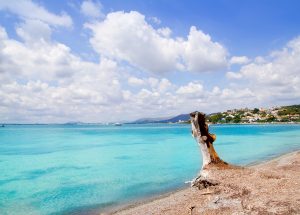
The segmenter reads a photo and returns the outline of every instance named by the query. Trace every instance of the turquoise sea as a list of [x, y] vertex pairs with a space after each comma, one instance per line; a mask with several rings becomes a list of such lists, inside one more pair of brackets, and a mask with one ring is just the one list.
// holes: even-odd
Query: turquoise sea
[[[10, 214], [92, 214], [106, 207], [120, 204], [137, 199], [151, 196], [186, 186], [185, 182], [196, 176], [201, 166], [201, 156], [196, 143], [191, 136], [190, 125], [177, 125], [156, 124], [152, 125], [128, 125], [118, 126], [84, 125], [9, 125], [0, 129], [0, 215]], [[245, 165], [269, 159], [284, 153], [300, 149], [300, 125], [212, 125], [209, 130], [217, 135], [215, 146], [221, 158], [234, 164]]]

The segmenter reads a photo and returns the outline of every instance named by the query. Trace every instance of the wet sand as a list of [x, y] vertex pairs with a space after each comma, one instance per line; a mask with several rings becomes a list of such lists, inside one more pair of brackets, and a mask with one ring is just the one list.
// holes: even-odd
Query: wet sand
[[300, 151], [296, 151], [279, 157], [270, 161], [262, 163], [249, 167], [242, 168], [216, 169], [209, 170], [209, 178], [219, 182], [218, 185], [208, 187], [200, 190], [195, 187], [191, 188], [187, 188], [153, 198], [148, 200], [117, 208], [101, 214], [135, 215], [146, 214], [194, 215], [199, 214], [280, 214], [300, 214]]

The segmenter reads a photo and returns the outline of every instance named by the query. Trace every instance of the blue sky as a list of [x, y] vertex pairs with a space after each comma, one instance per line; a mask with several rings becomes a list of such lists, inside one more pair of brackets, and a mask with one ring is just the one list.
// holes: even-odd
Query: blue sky
[[215, 1], [110, 1], [106, 0], [66, 1], [31, 1], [22, 0], [17, 3], [0, 0], [0, 18], [1, 36], [0, 51], [0, 121], [7, 122], [60, 122], [69, 121], [102, 122], [135, 119], [141, 117], [152, 117], [181, 114], [197, 109], [207, 112], [221, 111], [229, 108], [284, 105], [299, 103], [300, 89], [299, 71], [300, 61], [300, 1], [236, 1], [221, 0]]

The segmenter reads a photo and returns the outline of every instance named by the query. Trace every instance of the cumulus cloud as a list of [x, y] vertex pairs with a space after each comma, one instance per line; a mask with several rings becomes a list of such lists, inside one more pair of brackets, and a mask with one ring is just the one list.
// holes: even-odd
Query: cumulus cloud
[[[248, 106], [272, 105], [300, 102], [300, 60], [300, 37], [290, 41], [283, 49], [275, 51], [264, 57], [257, 57], [252, 61], [245, 57], [232, 57], [229, 64], [242, 64], [238, 72], [227, 72], [229, 82], [221, 86], [210, 87], [200, 80], [190, 81], [186, 74], [178, 71], [191, 71], [200, 72], [218, 70], [227, 67], [227, 51], [222, 45], [212, 40], [209, 35], [192, 26], [186, 38], [177, 38], [172, 36], [172, 31], [167, 27], [156, 29], [146, 22], [144, 16], [137, 12], [115, 12], [107, 15], [104, 20], [85, 25], [92, 30], [91, 43], [100, 56], [98, 62], [89, 62], [74, 54], [70, 47], [51, 38], [51, 27], [59, 25], [50, 22], [45, 19], [38, 19], [24, 16], [22, 22], [15, 25], [16, 34], [22, 39], [17, 40], [10, 37], [4, 28], [0, 26], [0, 118], [5, 122], [60, 122], [73, 121], [98, 122], [126, 120], [131, 120], [136, 118], [166, 116], [198, 110], [210, 113], [217, 111]], [[178, 77], [169, 79], [163, 74], [168, 71], [174, 71]], [[144, 70], [152, 72], [161, 74], [144, 73]], [[198, 73], [193, 77], [200, 77]]]
[[159, 25], [160, 23], [161, 25], [161, 20], [159, 18], [155, 17], [149, 17], [149, 20], [155, 24]]
[[[149, 89], [140, 88], [134, 93], [124, 88], [125, 77], [129, 76], [115, 61], [102, 57], [99, 63], [88, 62], [83, 60], [71, 52], [70, 48], [63, 44], [51, 41], [41, 40], [34, 43], [22, 42], [9, 38], [4, 28], [0, 26], [0, 83], [0, 115], [2, 120], [8, 122], [65, 122], [73, 119], [89, 122], [118, 121], [121, 117], [129, 119], [133, 117], [136, 113], [143, 114], [140, 110], [146, 107], [147, 104], [153, 106], [151, 114], [154, 114], [161, 110], [165, 103], [170, 103], [170, 100], [165, 101], [163, 95], [167, 93], [171, 86], [170, 81], [164, 78], [160, 79], [153, 78], [139, 79], [133, 76], [129, 79], [131, 83], [138, 84], [145, 82], [145, 86]], [[155, 109], [156, 104], [160, 104], [160, 107]]]
[[203, 86], [199, 83], [194, 82], [190, 82], [189, 84], [185, 86], [181, 86], [176, 92], [178, 94], [189, 97], [190, 98], [197, 98], [204, 95], [203, 92], [204, 94]]
[[102, 6], [100, 2], [98, 1], [86, 0], [82, 2], [81, 7], [80, 9], [82, 14], [88, 17], [95, 18], [99, 18], [104, 17], [104, 14], [102, 12]]
[[145, 81], [141, 79], [134, 77], [130, 77], [128, 80], [128, 84], [132, 86], [141, 86], [145, 84]]
[[[9, 38], [4, 28], [0, 28], [1, 43], [0, 56], [1, 67], [0, 80], [0, 115], [2, 120], [9, 122], [63, 122], [76, 120], [90, 122], [117, 121], [121, 119], [131, 119], [148, 116], [156, 116], [173, 115], [196, 108], [198, 105], [193, 98], [175, 93], [180, 92], [185, 87], [177, 86], [167, 79], [150, 77], [138, 78], [118, 65], [115, 61], [103, 57], [99, 63], [87, 62], [71, 53], [70, 48], [60, 43], [42, 40], [37, 43], [20, 42]], [[126, 89], [124, 85], [127, 81], [134, 85], [135, 90]], [[197, 95], [197, 89], [205, 90], [198, 86], [193, 92]]]
[[167, 28], [156, 29], [145, 21], [145, 16], [136, 11], [132, 11], [128, 13], [119, 11], [117, 12], [109, 13], [103, 21], [85, 24], [92, 32], [92, 37], [90, 41], [95, 51], [101, 55], [110, 57], [116, 59], [126, 61], [140, 69], [156, 73], [162, 73], [177, 70], [185, 70], [197, 72], [212, 71], [226, 67], [226, 60], [227, 52], [225, 48], [220, 44], [211, 40], [210, 36], [192, 26], [186, 39], [180, 38], [171, 38], [171, 29]]
[[230, 102], [234, 101], [234, 102], [238, 99], [242, 99], [244, 101], [251, 98], [255, 99], [255, 95], [249, 88], [241, 89], [235, 89], [225, 88], [221, 91], [220, 95], [220, 99], [221, 98], [227, 101], [227, 102], [230, 101]]
[[242, 75], [241, 74], [237, 72], [232, 72], [230, 71], [226, 73], [226, 77], [229, 79], [241, 79], [242, 77]]
[[[57, 43], [42, 41], [38, 44], [30, 44], [22, 43], [7, 37], [3, 28], [1, 28], [1, 32], [2, 38], [0, 46], [2, 46], [0, 53], [0, 93], [0, 115], [3, 120], [11, 121], [15, 120], [27, 122], [61, 122], [70, 120], [75, 118], [87, 121], [93, 121], [97, 119], [100, 121], [108, 120], [110, 115], [103, 115], [104, 111], [108, 114], [112, 109], [108, 108], [118, 104], [123, 101], [123, 96], [117, 64], [113, 61], [104, 58], [98, 63], [87, 62], [74, 55], [67, 46]], [[117, 117], [112, 115], [111, 120]], [[85, 112], [94, 114], [83, 114]], [[94, 119], [90, 116], [94, 115]]]
[[226, 76], [232, 79], [237, 79], [242, 82], [241, 86], [247, 87], [256, 94], [258, 99], [265, 102], [276, 103], [284, 101], [293, 100], [299, 102], [300, 100], [300, 52], [300, 36], [286, 43], [288, 44], [281, 50], [272, 52], [269, 56], [263, 57], [257, 57], [254, 62], [248, 64], [241, 67], [240, 71], [236, 73], [229, 72]]
[[[249, 106], [257, 106], [270, 103], [275, 104], [287, 101], [299, 101], [300, 96], [299, 69], [299, 37], [291, 41], [281, 50], [274, 52], [258, 61], [253, 62], [243, 66], [240, 71], [234, 73], [239, 79], [224, 87], [216, 86], [211, 89], [198, 81], [193, 81], [183, 84], [176, 85], [166, 78], [158, 78], [145, 75], [139, 78], [132, 70], [128, 70], [113, 60], [102, 56], [99, 63], [85, 61], [72, 53], [71, 49], [66, 45], [56, 42], [39, 39], [36, 43], [22, 42], [9, 38], [4, 28], [0, 27], [0, 114], [2, 120], [9, 122], [60, 122], [73, 121], [98, 122], [128, 120], [144, 117], [174, 115], [181, 113], [187, 113], [194, 110], [200, 110], [206, 112], [212, 112], [234, 108]], [[26, 29], [21, 23], [17, 28]]]
[[129, 85], [136, 87], [148, 87], [153, 91], [162, 92], [166, 92], [170, 90], [174, 89], [174, 86], [168, 79], [164, 78], [159, 79], [151, 77], [142, 79], [134, 77], [130, 77], [128, 80]]
[[29, 79], [52, 80], [59, 80], [59, 77], [69, 77], [73, 75], [73, 71], [80, 68], [80, 62], [79, 58], [71, 53], [70, 48], [63, 44], [59, 43], [51, 43], [44, 40], [38, 40], [33, 43], [27, 43], [27, 39], [32, 39], [26, 30], [20, 27], [21, 28], [17, 28], [17, 32], [25, 39], [25, 43], [19, 42], [19, 41], [7, 38], [6, 40], [0, 40], [0, 46], [2, 47], [0, 51], [1, 61], [0, 70], [6, 73], [14, 74], [18, 78], [22, 78], [26, 77]]
[[7, 39], [7, 33], [5, 29], [1, 26], [0, 27], [0, 38], [3, 39]]
[[250, 59], [248, 57], [244, 56], [235, 56], [231, 57], [231, 58], [229, 62], [231, 65], [236, 64], [246, 64], [250, 62]]
[[224, 47], [218, 43], [211, 40], [210, 36], [206, 34], [201, 31], [196, 29], [196, 27], [192, 26], [190, 32], [188, 36], [188, 40], [183, 42], [183, 49], [184, 51], [182, 56], [188, 70], [197, 72], [206, 71], [212, 71], [221, 69], [226, 66], [226, 57], [227, 53]]
[[48, 11], [48, 10], [30, 0], [22, 0], [14, 1], [0, 0], [0, 10], [5, 10], [15, 14], [24, 19], [34, 19], [39, 20], [54, 26], [64, 26], [68, 27], [72, 26], [72, 20], [70, 16], [64, 13], [57, 15]]
[[50, 40], [52, 31], [48, 24], [45, 23], [39, 20], [33, 20], [29, 19], [31, 20], [26, 20], [17, 27], [16, 30], [17, 34], [25, 41], [30, 43], [34, 43], [39, 41], [41, 40], [45, 40], [49, 41]]
[[159, 82], [157, 86], [157, 91], [160, 92], [166, 92], [172, 89], [173, 88], [173, 84], [167, 79], [166, 78], [162, 78]]

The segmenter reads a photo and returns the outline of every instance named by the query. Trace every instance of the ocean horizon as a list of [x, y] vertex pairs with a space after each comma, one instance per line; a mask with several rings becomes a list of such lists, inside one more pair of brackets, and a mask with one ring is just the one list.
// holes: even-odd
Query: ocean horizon
[[[103, 210], [108, 207], [115, 206], [140, 199], [151, 197], [186, 186], [185, 182], [194, 178], [200, 170], [202, 163], [201, 153], [195, 141], [192, 137], [190, 125], [180, 124], [145, 124], [141, 125], [107, 126], [101, 125], [9, 125], [0, 129], [0, 169], [1, 173], [0, 184], [0, 206], [1, 214], [70, 214], [91, 213]], [[288, 125], [210, 125], [210, 131], [218, 136], [214, 145], [221, 158], [230, 163], [243, 166], [269, 159], [285, 153], [300, 149], [300, 125], [296, 124]]]

